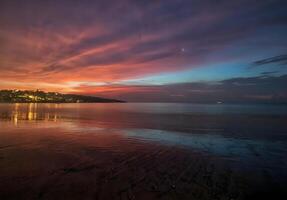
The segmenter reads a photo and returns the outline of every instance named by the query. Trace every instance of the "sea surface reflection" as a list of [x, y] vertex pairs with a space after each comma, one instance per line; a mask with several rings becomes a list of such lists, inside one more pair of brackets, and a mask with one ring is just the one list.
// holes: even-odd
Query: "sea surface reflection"
[[16, 103], [14, 104], [1, 104], [0, 106], [1, 118], [3, 120], [9, 120], [13, 121], [16, 126], [19, 120], [23, 120], [34, 121], [37, 120], [48, 120], [57, 121], [58, 117], [58, 114], [57, 109], [59, 108], [59, 104], [42, 104], [32, 103], [22, 104]]
[[[191, 173], [195, 172], [183, 162], [200, 163], [200, 169], [224, 165], [228, 166], [224, 173], [229, 169], [251, 179], [247, 183], [254, 186], [263, 180], [264, 184], [277, 183], [283, 190], [287, 185], [287, 142], [286, 107], [273, 106], [219, 105], [169, 104], [128, 104], [0, 104], [0, 162], [0, 175], [5, 181], [0, 182], [0, 186], [9, 183], [12, 188], [17, 182], [11, 183], [9, 177], [31, 176], [30, 178], [44, 175], [48, 179], [50, 172], [57, 173], [62, 170], [66, 173], [70, 173], [86, 171], [93, 171], [94, 175], [98, 177], [100, 173], [115, 174], [120, 173], [124, 180], [143, 176], [130, 173], [126, 174], [121, 172], [129, 169], [131, 161], [133, 167], [150, 171], [149, 164], [158, 162], [151, 169], [174, 171], [174, 175], [180, 175], [182, 170]], [[155, 177], [146, 171], [144, 177], [150, 181], [156, 181]], [[36, 194], [40, 188], [34, 188], [39, 180], [35, 178], [29, 187], [33, 187]], [[1, 192], [7, 195], [14, 189], [10, 189]], [[171, 158], [176, 166], [167, 164]], [[58, 194], [55, 190], [51, 195]], [[87, 178], [87, 174], [80, 175]], [[206, 180], [199, 178], [199, 182]], [[83, 184], [87, 184], [83, 178]], [[221, 171], [217, 168], [216, 173]], [[186, 187], [185, 183], [179, 182]]]

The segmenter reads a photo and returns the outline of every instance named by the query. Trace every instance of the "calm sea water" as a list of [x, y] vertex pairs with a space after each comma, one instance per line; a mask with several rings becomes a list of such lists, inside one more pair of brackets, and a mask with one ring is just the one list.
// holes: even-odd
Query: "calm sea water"
[[[287, 107], [275, 105], [222, 105], [159, 103], [117, 103], [113, 104], [0, 104], [0, 160], [2, 152], [12, 148], [16, 149], [23, 145], [27, 147], [31, 146], [39, 148], [43, 143], [55, 139], [65, 141], [70, 135], [80, 141], [88, 136], [98, 137], [97, 141], [92, 141], [86, 146], [93, 145], [101, 151], [113, 153], [124, 152], [125, 147], [131, 145], [141, 149], [148, 147], [159, 146], [176, 149], [183, 149], [188, 152], [197, 152], [212, 156], [221, 161], [228, 163], [232, 169], [256, 174], [270, 177], [272, 183], [276, 182], [284, 188], [287, 184]], [[41, 134], [45, 135], [45, 139], [34, 141]], [[2, 176], [1, 169], [5, 171], [5, 167], [0, 165], [0, 176]], [[68, 144], [60, 150], [65, 152]], [[46, 146], [44, 151], [49, 151]]]

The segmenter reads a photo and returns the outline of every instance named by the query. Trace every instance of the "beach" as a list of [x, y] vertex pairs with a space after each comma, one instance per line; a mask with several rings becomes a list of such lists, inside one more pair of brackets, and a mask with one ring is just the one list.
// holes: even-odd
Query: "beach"
[[229, 107], [224, 105], [209, 107], [207, 113], [204, 105], [187, 105], [151, 104], [128, 104], [115, 104], [1, 104], [0, 155], [0, 199], [265, 199], [275, 198], [284, 195], [287, 187], [287, 165], [286, 158], [287, 152], [286, 117], [284, 107], [272, 108], [273, 113], [257, 108], [248, 107], [245, 112], [243, 107]]

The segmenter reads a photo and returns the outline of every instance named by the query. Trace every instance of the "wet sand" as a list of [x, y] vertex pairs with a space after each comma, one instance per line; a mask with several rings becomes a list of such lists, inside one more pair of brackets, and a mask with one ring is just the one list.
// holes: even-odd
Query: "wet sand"
[[[46, 127], [34, 125], [35, 129], [28, 129], [31, 124], [9, 129], [5, 132], [1, 131], [0, 154], [0, 199], [247, 199], [249, 195], [260, 195], [260, 191], [255, 191], [260, 185], [267, 186], [273, 182], [268, 179], [268, 175], [263, 176], [237, 170], [231, 166], [232, 162], [207, 153], [196, 151], [188, 150], [174, 146], [168, 146], [125, 138], [121, 134], [113, 130], [100, 129], [84, 133], [68, 132], [56, 123], [46, 123]], [[283, 193], [278, 186], [276, 190], [272, 189], [272, 193], [276, 192]]]

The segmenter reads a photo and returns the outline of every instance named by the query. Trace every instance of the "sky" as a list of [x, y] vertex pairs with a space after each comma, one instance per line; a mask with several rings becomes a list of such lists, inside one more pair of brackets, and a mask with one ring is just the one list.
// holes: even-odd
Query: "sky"
[[287, 1], [282, 0], [121, 0], [0, 0], [0, 89], [37, 89], [48, 91], [89, 95], [139, 102], [244, 102], [287, 102]]

